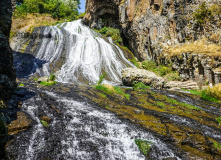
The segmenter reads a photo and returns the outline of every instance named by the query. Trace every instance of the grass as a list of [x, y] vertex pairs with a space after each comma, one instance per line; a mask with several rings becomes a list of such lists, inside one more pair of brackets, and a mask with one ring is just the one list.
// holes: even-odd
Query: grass
[[170, 97], [167, 97], [166, 102], [168, 102], [168, 103], [177, 105], [185, 107], [190, 110], [197, 110], [198, 111], [202, 109], [196, 106], [181, 102], [178, 102], [177, 100], [169, 98]]
[[123, 96], [127, 99], [131, 98], [130, 97], [130, 95], [129, 94], [125, 94], [120, 87], [108, 85], [106, 84], [104, 85], [96, 85], [95, 88], [96, 89], [101, 91], [107, 94], [118, 94]]
[[42, 120], [40, 120], [40, 121], [44, 127], [49, 127], [50, 126], [46, 121]]
[[96, 83], [99, 85], [103, 82], [105, 77], [106, 77], [107, 73], [105, 73], [101, 75], [98, 82]]
[[17, 32], [19, 30], [23, 28], [25, 28], [24, 31], [27, 32], [32, 33], [35, 27], [46, 26], [48, 26], [55, 25], [58, 20], [59, 19], [53, 19], [53, 17], [51, 15], [47, 14], [39, 14], [35, 13], [37, 14], [27, 14], [26, 16], [22, 17], [17, 17], [13, 16], [12, 19], [12, 25], [11, 29], [10, 38], [12, 38]]
[[40, 84], [46, 86], [50, 86], [58, 83], [55, 81], [41, 81]]
[[108, 97], [104, 94], [100, 93], [100, 96], [104, 98]]
[[168, 48], [164, 48], [164, 52], [172, 56], [178, 55], [184, 53], [191, 53], [203, 55], [212, 56], [216, 56], [220, 57], [221, 55], [221, 46], [217, 45], [218, 44], [213, 44], [209, 43], [207, 39], [203, 39], [193, 42], [188, 42], [181, 45], [173, 46], [172, 46]]
[[157, 102], [157, 105], [161, 107], [164, 107], [164, 103], [162, 102]]
[[137, 148], [141, 151], [140, 152], [146, 156], [148, 156], [148, 154], [151, 148], [151, 146], [153, 143], [152, 142], [140, 139], [135, 139], [135, 144], [139, 147]]
[[[133, 90], [136, 91], [146, 89], [152, 88], [149, 86], [147, 86], [141, 82], [137, 83], [133, 85]], [[144, 91], [145, 91], [146, 90], [144, 90]]]
[[20, 84], [19, 87], [24, 87], [24, 84]]

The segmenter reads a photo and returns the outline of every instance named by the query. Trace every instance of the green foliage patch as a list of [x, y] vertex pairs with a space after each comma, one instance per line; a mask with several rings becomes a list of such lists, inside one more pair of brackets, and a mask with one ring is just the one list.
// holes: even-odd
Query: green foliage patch
[[152, 87], [148, 86], [147, 86], [141, 82], [139, 82], [133, 85], [133, 90], [135, 91], [142, 90], [140, 91], [144, 90], [145, 91], [144, 89], [148, 89]]
[[217, 117], [216, 120], [219, 124], [220, 126], [221, 124], [221, 117]]
[[49, 127], [50, 126], [46, 121], [42, 120], [40, 120], [40, 121], [44, 127]]
[[54, 19], [55, 18], [71, 18], [74, 20], [78, 15], [78, 10], [77, 10], [80, 3], [80, 0], [39, 0], [23, 0], [21, 4], [16, 6], [15, 13], [14, 11], [14, 16], [18, 17], [23, 16], [28, 14], [26, 13], [48, 13], [52, 15]]
[[24, 87], [24, 84], [20, 84], [19, 87]]
[[106, 36], [107, 37], [111, 37], [115, 43], [120, 43], [121, 45], [122, 41], [122, 38], [121, 38], [119, 29], [115, 29], [110, 27], [105, 27], [101, 29], [100, 28], [99, 33], [100, 33]]
[[41, 81], [40, 84], [46, 86], [50, 86], [58, 83], [55, 81]]

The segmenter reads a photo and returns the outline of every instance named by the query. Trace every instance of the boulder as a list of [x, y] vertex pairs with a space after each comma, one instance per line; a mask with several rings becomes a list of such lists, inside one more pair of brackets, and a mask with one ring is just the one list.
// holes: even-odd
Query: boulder
[[133, 86], [133, 83], [136, 83], [141, 82], [145, 84], [146, 85], [151, 86], [155, 88], [159, 89], [163, 88], [164, 84], [164, 82], [163, 78], [158, 76], [154, 73], [146, 70], [145, 69], [131, 68], [126, 68], [121, 71], [122, 76], [122, 81], [124, 85], [129, 86]]

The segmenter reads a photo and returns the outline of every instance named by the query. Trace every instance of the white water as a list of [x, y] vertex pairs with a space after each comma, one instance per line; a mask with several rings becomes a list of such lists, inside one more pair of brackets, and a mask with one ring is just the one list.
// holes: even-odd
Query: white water
[[[53, 140], [53, 137], [59, 141], [59, 147], [53, 148], [54, 152], [50, 158], [50, 159], [81, 160], [95, 160], [93, 159], [102, 160], [144, 160], [145, 158], [140, 152], [134, 141], [136, 139], [143, 139], [152, 142], [153, 149], [152, 156], [159, 160], [166, 158], [173, 157], [179, 158], [175, 156], [172, 150], [168, 148], [166, 144], [162, 143], [159, 139], [155, 138], [151, 133], [142, 130], [132, 125], [129, 125], [119, 119], [114, 114], [105, 111], [89, 104], [76, 101], [71, 98], [61, 96], [52, 92], [45, 91], [45, 93], [52, 101], [56, 101], [60, 106], [55, 106], [63, 112], [58, 117], [52, 114], [45, 103], [39, 106], [39, 103], [42, 103], [42, 99], [39, 97], [32, 98], [25, 102], [22, 108], [37, 121], [38, 124], [33, 127], [31, 134], [24, 140], [25, 135], [17, 138], [23, 143], [22, 154], [18, 154], [17, 160], [23, 159], [32, 160], [43, 159], [42, 153], [52, 154], [46, 150], [47, 146], [54, 147], [49, 143]], [[43, 127], [38, 118], [38, 113], [42, 108], [46, 114], [51, 117], [53, 122], [50, 125], [50, 130]], [[49, 138], [45, 139], [49, 135], [52, 139]], [[57, 149], [62, 152], [57, 152]]]
[[43, 34], [44, 34], [42, 42], [39, 48], [40, 48], [35, 55], [38, 59], [47, 61], [48, 63], [44, 64], [42, 68], [37, 69], [37, 73], [38, 73], [42, 76], [47, 76], [52, 73], [50, 65], [54, 65], [56, 61], [60, 61], [63, 57], [64, 61], [62, 67], [56, 72], [56, 76], [58, 81], [63, 83], [78, 82], [96, 83], [101, 75], [106, 72], [107, 74], [106, 83], [121, 83], [121, 69], [128, 67], [134, 67], [134, 65], [127, 60], [124, 56], [123, 52], [119, 47], [114, 44], [110, 38], [106, 41], [101, 37], [101, 35], [92, 30], [81, 23], [81, 19], [73, 22], [64, 23], [60, 25], [50, 27], [46, 27]]

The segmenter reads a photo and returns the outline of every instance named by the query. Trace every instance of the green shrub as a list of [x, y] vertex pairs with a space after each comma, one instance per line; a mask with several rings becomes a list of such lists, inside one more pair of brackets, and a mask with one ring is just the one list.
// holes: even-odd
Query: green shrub
[[148, 154], [151, 148], [151, 146], [153, 143], [152, 142], [140, 139], [135, 139], [135, 143], [138, 147], [138, 148], [141, 152], [143, 154], [146, 156], [148, 156]]
[[44, 127], [49, 127], [50, 126], [46, 121], [42, 120], [40, 120], [40, 121]]
[[108, 30], [107, 27], [105, 27], [103, 28], [99, 31], [101, 34], [106, 34], [107, 30]]
[[181, 80], [181, 76], [180, 78], [179, 73], [175, 72], [171, 72], [173, 73], [169, 73], [166, 77], [168, 81], [180, 81]]
[[147, 70], [152, 71], [155, 69], [156, 69], [157, 65], [154, 61], [143, 61], [142, 63], [142, 67]]
[[14, 14], [16, 16], [21, 16], [28, 13], [47, 13], [51, 14], [54, 18], [62, 18], [73, 17], [73, 16], [75, 17], [71, 19], [75, 19], [78, 14], [77, 8], [80, 3], [79, 0], [75, 1], [76, 0], [64, 0], [66, 1], [60, 0], [23, 0], [23, 3], [17, 6], [15, 11]]
[[140, 68], [140, 65], [139, 65], [137, 60], [135, 58], [133, 59], [129, 59], [129, 61], [133, 63], [137, 68]]
[[157, 102], [157, 105], [161, 107], [164, 107], [164, 103], [162, 102]]

